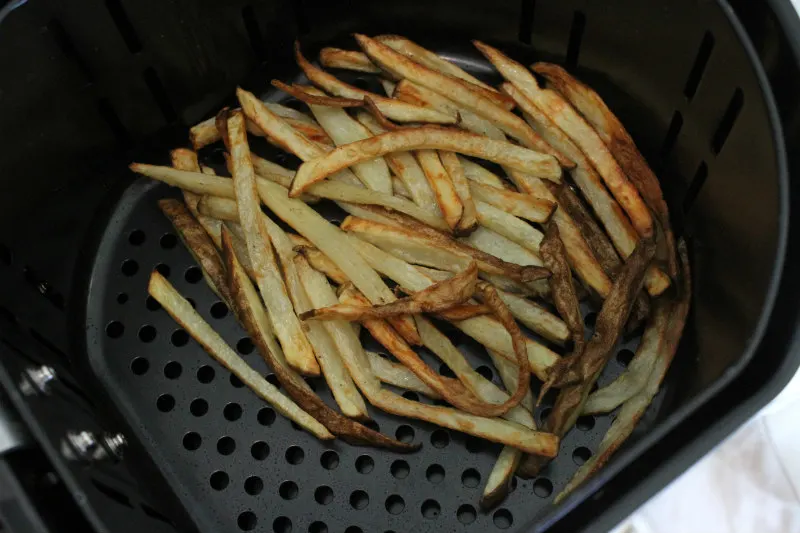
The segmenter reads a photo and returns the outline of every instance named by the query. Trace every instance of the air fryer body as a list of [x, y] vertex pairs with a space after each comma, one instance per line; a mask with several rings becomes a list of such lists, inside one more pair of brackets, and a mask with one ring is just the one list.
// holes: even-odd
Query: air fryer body
[[[789, 176], [798, 174], [797, 157], [785, 149], [798, 141], [798, 38], [800, 25], [788, 2], [734, 2], [690, 0], [496, 0], [371, 2], [367, 1], [168, 1], [81, 0], [72, 2], [32, 1], [12, 12], [0, 26], [0, 116], [4, 142], [0, 157], [0, 304], [6, 327], [37, 339], [34, 360], [51, 358], [89, 394], [97, 419], [131, 434], [139, 489], [148, 501], [159, 500], [162, 513], [183, 527], [236, 529], [237, 508], [230, 521], [204, 518], [203, 503], [186, 495], [153, 449], [159, 446], [155, 435], [133, 426], [99, 359], [86, 353], [105, 353], [106, 338], [87, 344], [92, 285], [99, 261], [123, 258], [97, 252], [117, 229], [105, 226], [126, 209], [126, 199], [159, 196], [128, 173], [124, 165], [133, 159], [165, 163], [169, 148], [186, 144], [186, 127], [206, 118], [230, 98], [237, 85], [260, 90], [266, 98], [281, 98], [266, 88], [268, 79], [302, 79], [291, 55], [296, 38], [310, 58], [327, 45], [355, 48], [351, 32], [405, 34], [491, 82], [500, 80], [468, 43], [478, 37], [526, 64], [544, 60], [560, 63], [595, 88], [620, 118], [660, 178], [677, 232], [689, 242], [694, 285], [691, 316], [666, 388], [628, 443], [602, 473], [558, 507], [548, 505], [532, 515], [519, 513], [508, 525], [515, 530], [607, 528], [678, 474], [773, 396], [797, 368], [798, 281], [790, 274], [799, 263], [797, 225], [789, 216], [798, 199]], [[375, 511], [383, 516], [385, 494], [370, 493]], [[445, 530], [441, 520], [425, 522], [431, 531]], [[460, 527], [454, 509], [446, 523]], [[393, 461], [379, 461], [386, 477]], [[257, 527], [270, 528], [266, 516]], [[281, 483], [262, 474], [269, 485]]]

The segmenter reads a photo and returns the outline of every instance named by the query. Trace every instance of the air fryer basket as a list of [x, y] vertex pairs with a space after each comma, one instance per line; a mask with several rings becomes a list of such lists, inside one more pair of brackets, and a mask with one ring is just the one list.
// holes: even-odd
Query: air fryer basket
[[[610, 1], [553, 0], [433, 2], [304, 1], [144, 2], [81, 0], [64, 6], [53, 0], [24, 4], [0, 25], [0, 122], [7, 133], [0, 157], [0, 272], [0, 317], [38, 342], [38, 357], [0, 329], [0, 338], [32, 361], [53, 360], [63, 376], [74, 374], [101, 426], [123, 430], [132, 448], [120, 468], [133, 471], [141, 492], [135, 498], [128, 474], [71, 474], [91, 481], [89, 512], [108, 518], [105, 506], [128, 505], [183, 529], [334, 532], [570, 529], [607, 526], [682, 470], [774, 394], [798, 366], [791, 345], [797, 319], [797, 282], [781, 273], [799, 260], [791, 243], [789, 178], [784, 143], [798, 134], [797, 58], [768, 4], [737, 6], [753, 44], [728, 3], [690, 0]], [[689, 240], [695, 288], [690, 323], [663, 390], [626, 446], [602, 473], [556, 508], [551, 499], [577, 468], [576, 461], [595, 448], [614, 416], [586, 418], [564, 440], [560, 456], [535, 480], [521, 481], [501, 507], [485, 513], [476, 505], [498, 449], [452, 432], [371, 411], [382, 431], [423, 443], [422, 451], [406, 456], [336, 443], [323, 445], [273, 412], [209, 359], [146, 294], [146, 277], [153, 268], [161, 269], [253, 366], [267, 372], [240, 329], [198, 277], [198, 271], [154, 203], [175, 191], [130, 177], [124, 165], [131, 160], [165, 163], [168, 149], [185, 143], [186, 127], [213, 113], [239, 83], [274, 100], [281, 95], [266, 90], [268, 78], [301, 79], [291, 57], [291, 42], [299, 37], [309, 58], [327, 44], [353, 48], [352, 31], [403, 33], [455, 61], [477, 76], [496, 82], [493, 72], [468, 43], [473, 37], [488, 41], [526, 64], [541, 59], [561, 63], [597, 89], [625, 124], [660, 177], [678, 231]], [[458, 342], [476, 366], [481, 364], [481, 349], [462, 336]], [[604, 375], [602, 385], [624, 369], [616, 360]], [[311, 380], [325, 400], [331, 400], [321, 380]], [[17, 385], [7, 379], [11, 364], [0, 375], [6, 389]], [[629, 339], [617, 349], [634, 349], [639, 339]], [[121, 531], [127, 525], [116, 520], [104, 527]], [[114, 500], [100, 503], [98, 491]]]

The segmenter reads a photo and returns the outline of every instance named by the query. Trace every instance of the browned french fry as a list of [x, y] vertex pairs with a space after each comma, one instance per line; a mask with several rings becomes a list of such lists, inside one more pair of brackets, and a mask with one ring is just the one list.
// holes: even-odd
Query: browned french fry
[[257, 284], [267, 307], [272, 326], [286, 353], [289, 364], [301, 372], [312, 375], [319, 375], [320, 369], [311, 346], [301, 327], [289, 298], [276, 261], [273, 249], [264, 225], [256, 183], [244, 126], [244, 114], [240, 111], [231, 113], [227, 123], [227, 131], [233, 168], [233, 182], [240, 222], [244, 231], [248, 250], [256, 275]]
[[532, 66], [534, 71], [545, 77], [546, 81], [569, 101], [596, 130], [624, 171], [657, 217], [665, 235], [667, 247], [667, 258], [670, 276], [675, 278], [678, 270], [677, 255], [669, 215], [669, 211], [665, 201], [657, 178], [636, 146], [635, 142], [617, 117], [611, 111], [599, 95], [591, 88], [573, 77], [561, 67], [550, 63], [538, 63]]
[[[183, 195], [186, 205], [194, 218], [200, 223], [214, 243], [218, 248], [221, 244], [221, 232], [222, 222], [213, 218], [205, 216], [199, 213], [198, 209], [198, 205], [201, 199], [200, 195], [184, 190]], [[193, 150], [182, 148], [171, 151], [171, 159], [172, 165], [175, 169], [195, 172], [199, 172], [201, 169], [198, 162], [197, 155]]]
[[298, 43], [295, 42], [295, 57], [298, 64], [311, 82], [331, 94], [341, 97], [362, 100], [366, 97], [372, 99], [384, 115], [399, 122], [418, 122], [440, 124], [454, 124], [458, 121], [456, 114], [447, 114], [435, 109], [428, 109], [359, 89], [345, 83], [328, 73], [310, 63], [302, 54]]
[[540, 88], [534, 76], [527, 68], [506, 56], [496, 49], [478, 41], [473, 41], [475, 45], [499, 71], [505, 78], [518, 88], [565, 133], [570, 137], [592, 163], [620, 205], [629, 216], [638, 233], [646, 238], [653, 234], [652, 217], [637, 190], [630, 182], [606, 146], [594, 130], [575, 110], [571, 105], [552, 90]]
[[383, 44], [362, 34], [355, 34], [356, 39], [363, 50], [376, 64], [402, 78], [406, 78], [439, 93], [478, 115], [491, 121], [506, 133], [524, 145], [557, 158], [562, 165], [571, 167], [572, 163], [542, 140], [524, 121], [503, 107], [486, 97], [484, 93], [474, 90], [472, 86], [462, 81], [440, 73], [413, 61]]
[[[647, 268], [655, 253], [655, 245], [652, 239], [641, 241], [620, 272], [597, 317], [594, 334], [587, 343], [583, 352], [575, 362], [562, 359], [559, 363], [576, 370], [581, 380], [576, 384], [565, 386], [560, 390], [554, 406], [545, 423], [545, 428], [559, 435], [564, 435], [573, 425], [582, 411], [593, 386], [606, 363], [613, 353], [613, 349], [621, 335], [636, 297], [642, 287]], [[524, 459], [518, 470], [520, 475], [530, 477], [536, 475], [545, 462], [540, 458], [529, 456]]]
[[560, 501], [576, 487], [597, 472], [619, 448], [630, 435], [654, 398], [675, 355], [684, 328], [690, 305], [691, 289], [691, 277], [685, 243], [679, 243], [678, 250], [682, 265], [681, 277], [683, 281], [679, 298], [671, 307], [671, 312], [663, 336], [663, 341], [656, 360], [648, 377], [643, 389], [624, 403], [602, 441], [597, 452], [585, 463], [581, 466], [562, 492], [556, 496], [556, 502]]
[[321, 50], [319, 56], [319, 60], [322, 66], [329, 68], [337, 68], [377, 74], [382, 71], [373, 64], [367, 56], [362, 53], [357, 51], [345, 50], [333, 47], [326, 47]]
[[157, 272], [152, 272], [148, 286], [148, 292], [211, 356], [235, 375], [257, 395], [273, 406], [276, 410], [320, 439], [329, 440], [334, 438], [327, 428], [285, 396], [262, 376], [254, 370], [232, 349], [225, 342], [162, 275]]
[[354, 164], [393, 152], [430, 149], [452, 151], [485, 159], [537, 176], [557, 181], [560, 180], [561, 172], [556, 159], [551, 156], [505, 142], [490, 139], [459, 130], [448, 130], [433, 126], [416, 127], [393, 131], [342, 147], [337, 148], [317, 160], [308, 161], [301, 166], [293, 182], [291, 191], [293, 195], [299, 194], [315, 183], [337, 172]]
[[363, 100], [359, 100], [315, 94], [310, 93], [301, 86], [295, 84], [290, 86], [276, 79], [272, 79], [271, 84], [278, 89], [307, 104], [313, 105], [328, 106], [341, 108], [360, 107], [364, 105]]
[[179, 236], [196, 261], [200, 264], [204, 276], [211, 288], [226, 304], [230, 304], [231, 296], [225, 283], [219, 283], [225, 279], [224, 267], [216, 247], [206, 231], [192, 215], [186, 206], [178, 200], [172, 199], [163, 199], [158, 202], [162, 212], [170, 221], [175, 228]]
[[324, 274], [330, 279], [336, 283], [341, 284], [349, 282], [349, 280], [339, 267], [324, 254], [316, 248], [312, 246], [296, 246], [295, 250], [306, 258], [310, 265], [316, 270]]
[[491, 309], [484, 304], [460, 304], [441, 311], [437, 312], [437, 315], [442, 318], [449, 321], [460, 321], [479, 316], [491, 314]]
[[356, 306], [339, 304], [334, 306], [318, 309], [312, 309], [300, 315], [301, 320], [335, 320], [358, 321], [369, 319], [383, 319], [399, 315], [408, 315], [422, 313], [436, 313], [447, 310], [470, 299], [475, 291], [478, 282], [477, 273], [477, 265], [473, 262], [466, 270], [444, 281], [436, 283], [421, 291], [413, 293], [408, 297], [399, 299], [391, 303], [377, 306]]
[[[591, 214], [578, 197], [569, 187], [564, 186], [556, 192], [559, 206], [568, 213], [579, 228], [586, 242], [612, 281], [623, 264], [613, 246], [606, 235], [594, 220]], [[642, 293], [637, 298], [627, 327], [628, 331], [633, 331], [646, 320], [649, 313], [650, 307], [647, 295]], [[653, 266], [648, 274], [652, 272]]]
[[462, 217], [464, 207], [449, 175], [440, 160], [439, 154], [434, 150], [418, 150], [417, 158], [429, 184], [435, 195], [438, 205], [447, 224], [451, 230], [456, 230]]
[[[519, 89], [513, 85], [507, 83], [503, 85], [503, 90], [518, 100], [528, 122], [551, 144], [576, 161], [576, 167], [571, 170], [571, 175], [608, 233], [616, 249], [624, 259], [628, 257], [635, 247], [638, 240], [638, 234], [629, 221], [621, 207], [608, 191], [589, 160], [564, 132]], [[645, 283], [649, 293], [655, 295], [662, 293], [670, 284], [669, 278], [654, 265], [648, 273]]]
[[471, 190], [464, 173], [464, 171], [457, 156], [454, 152], [443, 151], [439, 153], [442, 164], [450, 178], [454, 188], [463, 207], [461, 218], [454, 230], [457, 235], [466, 235], [474, 231], [478, 224], [475, 203], [473, 200]]

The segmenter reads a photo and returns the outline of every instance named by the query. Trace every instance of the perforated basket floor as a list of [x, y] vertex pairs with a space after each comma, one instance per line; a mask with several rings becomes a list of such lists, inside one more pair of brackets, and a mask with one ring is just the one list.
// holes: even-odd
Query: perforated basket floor
[[[479, 509], [479, 497], [501, 446], [427, 424], [387, 415], [373, 408], [371, 412], [380, 431], [422, 444], [420, 452], [404, 455], [333, 442], [322, 443], [277, 414], [214, 361], [147, 295], [146, 286], [150, 270], [157, 269], [196, 305], [197, 309], [252, 366], [269, 377], [270, 373], [242, 329], [202, 279], [200, 271], [158, 209], [156, 200], [176, 193], [164, 186], [138, 181], [124, 193], [101, 240], [88, 296], [87, 337], [91, 364], [119, 410], [137, 431], [137, 435], [202, 528], [207, 531], [300, 531], [321, 532], [522, 531], [545, 510], [581, 462], [594, 451], [613, 417], [583, 417], [563, 441], [560, 456], [536, 480], [515, 480], [515, 489], [501, 506], [487, 513]], [[500, 384], [483, 349], [468, 337], [447, 331], [475, 367]], [[639, 339], [628, 339], [602, 376], [601, 386], [619, 374]], [[333, 401], [321, 378], [308, 380], [326, 402]], [[661, 395], [637, 431], [644, 431], [659, 409]], [[552, 398], [536, 411], [537, 422], [547, 413]], [[379, 350], [374, 341], [365, 338], [366, 347]], [[424, 353], [426, 360], [438, 369], [438, 363]]]

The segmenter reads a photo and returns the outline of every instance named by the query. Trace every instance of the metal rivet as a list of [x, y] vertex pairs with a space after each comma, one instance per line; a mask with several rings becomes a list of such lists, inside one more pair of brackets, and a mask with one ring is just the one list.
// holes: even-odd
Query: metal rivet
[[85, 462], [93, 462], [110, 459], [115, 460], [121, 460], [127, 441], [122, 433], [105, 434], [99, 439], [91, 431], [69, 431], [61, 442], [61, 452], [67, 459]]
[[51, 387], [51, 383], [57, 379], [57, 375], [54, 369], [47, 365], [43, 365], [35, 368], [28, 368], [23, 372], [19, 387], [22, 393], [28, 396], [35, 395], [40, 393], [49, 395]]

